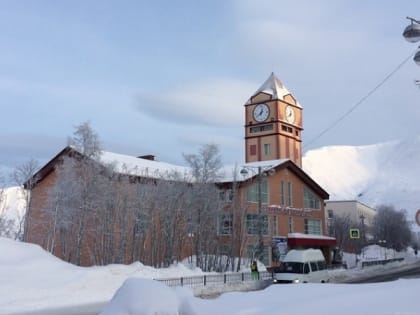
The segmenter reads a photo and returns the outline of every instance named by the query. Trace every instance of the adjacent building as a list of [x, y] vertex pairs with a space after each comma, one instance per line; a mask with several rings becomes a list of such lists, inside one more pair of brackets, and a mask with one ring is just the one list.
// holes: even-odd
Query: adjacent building
[[377, 211], [373, 208], [357, 200], [330, 200], [326, 202], [326, 218], [328, 233], [330, 235], [334, 235], [333, 230], [333, 220], [335, 216], [347, 217], [358, 226], [360, 225], [362, 229], [361, 234], [366, 233], [361, 236], [367, 240], [372, 238], [370, 231], [374, 221]]

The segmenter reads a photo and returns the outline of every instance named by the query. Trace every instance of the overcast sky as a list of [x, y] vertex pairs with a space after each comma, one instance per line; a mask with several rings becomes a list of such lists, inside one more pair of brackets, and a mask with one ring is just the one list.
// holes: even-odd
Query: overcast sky
[[312, 140], [359, 101], [416, 49], [417, 45], [405, 41], [401, 34], [408, 22], [406, 16], [420, 17], [420, 1], [411, 0], [355, 1], [278, 0], [146, 1], [26, 1], [2, 0], [0, 6], [0, 166], [8, 169], [33, 157], [44, 164], [63, 148], [76, 125], [88, 120], [99, 135], [105, 150], [132, 155], [154, 154], [161, 161], [183, 164], [182, 153], [195, 153], [201, 145], [212, 142], [219, 144], [224, 163], [229, 164], [244, 161], [244, 104], [273, 71], [303, 107], [304, 123], [303, 143], [306, 150], [332, 145], [363, 145], [420, 135], [420, 89], [414, 85], [414, 79], [420, 79], [420, 68], [410, 59], [379, 89], [337, 126], [317, 140]]

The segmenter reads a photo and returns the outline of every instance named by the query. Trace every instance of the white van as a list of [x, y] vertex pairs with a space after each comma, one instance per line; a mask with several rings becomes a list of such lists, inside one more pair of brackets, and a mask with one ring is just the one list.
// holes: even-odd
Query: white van
[[308, 282], [317, 283], [324, 283], [329, 281], [328, 271], [326, 268], [326, 261], [320, 249], [306, 249], [304, 250], [290, 250], [286, 255], [280, 267], [274, 268], [273, 281], [276, 283], [310, 283]]

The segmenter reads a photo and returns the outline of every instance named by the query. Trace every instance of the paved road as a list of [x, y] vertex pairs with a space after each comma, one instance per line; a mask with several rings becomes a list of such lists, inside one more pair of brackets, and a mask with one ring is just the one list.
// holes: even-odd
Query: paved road
[[103, 308], [107, 304], [104, 302], [102, 303], [96, 303], [74, 306], [58, 308], [54, 308], [45, 310], [18, 313], [6, 314], [7, 315], [97, 315]]

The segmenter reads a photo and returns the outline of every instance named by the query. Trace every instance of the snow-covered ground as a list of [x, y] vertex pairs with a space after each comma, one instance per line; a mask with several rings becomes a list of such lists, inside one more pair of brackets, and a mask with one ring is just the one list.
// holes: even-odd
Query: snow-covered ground
[[[20, 228], [20, 224], [24, 215], [26, 202], [25, 201], [25, 197], [21, 188], [16, 186], [2, 189], [0, 188], [0, 219], [3, 224], [3, 229], [0, 228], [0, 236], [6, 236], [14, 239], [17, 237], [17, 233], [19, 233]], [[7, 227], [4, 225], [7, 224]]]
[[[150, 284], [150, 279], [199, 275], [203, 272], [198, 269], [192, 269], [183, 264], [164, 269], [156, 269], [137, 263], [129, 265], [112, 265], [101, 267], [78, 267], [62, 261], [46, 252], [37, 245], [18, 242], [5, 238], [0, 238], [0, 311], [2, 315], [75, 305], [91, 304], [110, 301], [114, 295], [127, 279], [131, 279], [120, 289], [103, 314], [124, 315], [180, 314], [185, 315], [226, 314], [307, 314], [389, 314], [420, 315], [420, 309], [416, 297], [420, 287], [420, 279], [405, 280], [389, 283], [362, 285], [329, 284], [287, 285], [273, 285], [262, 291], [226, 293], [215, 299], [202, 299], [195, 297], [189, 289], [169, 288], [160, 283]], [[377, 271], [381, 268], [396, 268], [402, 264], [392, 266], [378, 267], [361, 270], [356, 268], [347, 271], [339, 270], [332, 273], [333, 279], [341, 279]], [[383, 248], [368, 248], [364, 255], [382, 259]], [[404, 253], [407, 262], [413, 262], [415, 258], [412, 252]], [[165, 313], [154, 313], [159, 309], [167, 312], [166, 305], [172, 305], [173, 311]], [[123, 312], [128, 307], [138, 312]], [[166, 298], [173, 302], [164, 304]]]

